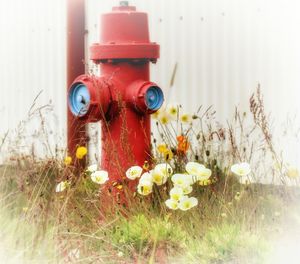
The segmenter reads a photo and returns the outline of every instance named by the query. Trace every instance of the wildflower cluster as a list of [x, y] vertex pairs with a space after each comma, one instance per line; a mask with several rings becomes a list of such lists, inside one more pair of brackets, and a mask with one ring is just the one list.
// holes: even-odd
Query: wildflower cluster
[[171, 122], [172, 121], [179, 121], [184, 124], [192, 124], [192, 122], [193, 118], [191, 114], [182, 111], [182, 110], [181, 106], [178, 104], [167, 104], [169, 105], [164, 105], [162, 108], [152, 115], [153, 118], [156, 119], [161, 122], [161, 124], [165, 125]]
[[[98, 164], [94, 164], [89, 166], [86, 170], [86, 173], [89, 174], [91, 180], [95, 183], [101, 185], [105, 184], [109, 179], [108, 172], [104, 170], [98, 170]], [[61, 182], [57, 184], [55, 191], [58, 192], [62, 192], [71, 185], [70, 181], [61, 181]], [[76, 158], [79, 159], [83, 159], [87, 154], [87, 148], [82, 146], [79, 146], [76, 151]], [[67, 166], [71, 165], [72, 162], [72, 158], [70, 156], [66, 156], [64, 160], [64, 164]]]
[[165, 184], [173, 172], [173, 170], [170, 165], [166, 163], [161, 163], [163, 164], [157, 164], [153, 170], [147, 171], [143, 173], [143, 168], [139, 166], [133, 166], [129, 168], [126, 172], [126, 177], [131, 180], [139, 179], [139, 182], [137, 188], [138, 193], [145, 196], [150, 194], [153, 190], [153, 184], [156, 184], [158, 186]]
[[140, 178], [137, 187], [137, 192], [141, 195], [145, 196], [151, 194], [153, 190], [153, 185], [155, 184], [159, 186], [166, 184], [169, 179], [174, 186], [170, 191], [170, 199], [164, 202], [168, 208], [175, 210], [179, 208], [184, 211], [191, 209], [193, 207], [197, 206], [198, 200], [194, 197], [188, 197], [187, 195], [193, 191], [193, 184], [204, 179], [208, 179], [211, 175], [211, 170], [206, 168], [205, 166], [195, 162], [189, 162], [186, 166], [186, 173], [181, 174], [177, 173], [173, 174], [173, 169], [168, 163], [164, 163], [158, 164], [152, 170], [143, 173], [143, 169], [138, 166], [134, 166], [128, 169], [126, 173], [127, 178], [131, 180]]
[[[197, 162], [188, 162], [185, 166], [185, 172], [181, 173], [173, 173], [173, 168], [167, 163], [157, 164], [152, 170], [144, 172], [143, 168], [139, 166], [133, 166], [126, 170], [126, 177], [130, 180], [134, 180], [138, 179], [137, 191], [140, 195], [145, 196], [150, 195], [153, 191], [154, 184], [158, 186], [165, 185], [168, 181], [172, 183], [173, 187], [169, 190], [169, 199], [165, 200], [165, 205], [170, 209], [175, 210], [179, 209], [183, 211], [186, 211], [198, 205], [198, 198], [187, 196], [193, 192], [193, 185], [197, 183], [202, 186], [204, 181], [208, 181], [212, 174], [212, 170]], [[251, 171], [250, 165], [246, 162], [231, 165], [231, 170], [233, 173], [241, 178], [248, 175]]]

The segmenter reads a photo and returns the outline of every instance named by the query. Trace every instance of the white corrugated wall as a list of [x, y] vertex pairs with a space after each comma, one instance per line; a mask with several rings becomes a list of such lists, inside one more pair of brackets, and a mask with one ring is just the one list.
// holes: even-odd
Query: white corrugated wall
[[[169, 101], [181, 102], [189, 111], [196, 110], [201, 103], [205, 107], [213, 105], [217, 112], [217, 117], [223, 122], [230, 118], [236, 104], [242, 109], [247, 109], [249, 96], [260, 82], [265, 98], [267, 111], [271, 111], [279, 128], [287, 117], [299, 113], [300, 61], [300, 39], [298, 29], [300, 21], [298, 0], [266, 0], [134, 0], [129, 2], [136, 5], [138, 9], [149, 13], [151, 39], [161, 45], [161, 58], [157, 64], [152, 66], [152, 79], [162, 86]], [[65, 58], [66, 2], [61, 0], [0, 0], [0, 63], [1, 89], [0, 116], [1, 120], [0, 133], [0, 145], [6, 132], [14, 130], [20, 121], [26, 119], [34, 98], [42, 91], [34, 108], [50, 103], [53, 107], [51, 117], [47, 118], [46, 129], [52, 131], [49, 137], [49, 145], [63, 148], [65, 143], [65, 108], [66, 104], [65, 91]], [[109, 11], [119, 1], [105, 0], [87, 0], [87, 15], [88, 45], [98, 40], [98, 26], [100, 13]], [[299, 142], [291, 138], [287, 149], [291, 159], [299, 160]], [[177, 62], [178, 68], [174, 87], [170, 88], [169, 84], [173, 69]], [[24, 133], [29, 135], [41, 125], [39, 121], [29, 121], [33, 122]], [[38, 140], [39, 134], [34, 137], [24, 138], [24, 152], [27, 146]], [[2, 146], [0, 160], [5, 156], [7, 149]], [[42, 153], [48, 146], [43, 146], [37, 152]]]

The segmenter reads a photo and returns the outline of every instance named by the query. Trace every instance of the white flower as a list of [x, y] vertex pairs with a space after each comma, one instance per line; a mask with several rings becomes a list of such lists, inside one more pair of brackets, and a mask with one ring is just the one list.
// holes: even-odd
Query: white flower
[[202, 168], [197, 175], [197, 180], [200, 181], [206, 180], [209, 179], [212, 174], [212, 171], [210, 169], [206, 168]]
[[198, 201], [197, 198], [194, 197], [190, 197], [190, 198], [186, 196], [182, 196], [184, 197], [179, 201], [179, 206], [178, 204], [179, 209], [185, 211], [191, 209], [193, 207], [194, 207], [198, 205]]
[[172, 168], [169, 164], [165, 163], [160, 163], [162, 164], [157, 164], [154, 169], [156, 171], [166, 175], [169, 176], [173, 173], [173, 169]]
[[235, 174], [239, 176], [244, 176], [248, 175], [251, 171], [251, 168], [249, 164], [245, 162], [244, 163], [240, 163], [232, 165], [231, 167], [231, 171]]
[[169, 115], [164, 111], [162, 112], [160, 112], [158, 116], [158, 118], [161, 123], [161, 124], [166, 125], [170, 122], [171, 119]]
[[286, 176], [290, 178], [291, 179], [295, 179], [299, 177], [299, 172], [297, 168], [295, 167], [288, 166], [287, 170], [286, 171]]
[[179, 209], [178, 208], [178, 201], [171, 199], [169, 199], [165, 201], [166, 206], [170, 209], [175, 210]]
[[237, 192], [234, 197], [235, 200], [238, 201], [241, 199], [241, 193], [239, 192]]
[[170, 165], [166, 163], [162, 163], [155, 166], [154, 170], [152, 172], [152, 181], [158, 185], [160, 185], [165, 184], [169, 176], [172, 174], [173, 170]]
[[274, 215], [275, 217], [279, 217], [281, 215], [280, 212], [276, 211], [275, 211]]
[[203, 165], [199, 163], [195, 162], [188, 162], [186, 165], [186, 171], [191, 175], [196, 176], [196, 180], [199, 181], [207, 180], [211, 176], [212, 172], [211, 170], [207, 168]]
[[169, 104], [169, 106], [168, 104], [166, 108], [166, 112], [170, 117], [170, 119], [175, 120], [177, 120], [179, 111], [179, 105], [177, 104]]
[[56, 188], [56, 192], [61, 192], [65, 190], [69, 184], [67, 181], [63, 181], [61, 182], [58, 184], [57, 184]]
[[153, 183], [152, 180], [152, 172], [154, 171], [150, 170], [152, 171], [143, 173], [141, 177], [140, 178], [139, 183], [145, 182], [144, 181]]
[[175, 186], [183, 188], [192, 184], [193, 184], [193, 179], [191, 175], [185, 174], [174, 174], [171, 179]]
[[143, 169], [139, 166], [133, 166], [129, 168], [126, 172], [126, 177], [131, 180], [134, 180], [140, 177], [142, 173]]
[[144, 179], [141, 181], [140, 181], [137, 187], [137, 189], [138, 193], [144, 196], [149, 195], [152, 191], [153, 184], [152, 181], [151, 181]]
[[91, 174], [91, 180], [96, 183], [99, 184], [103, 184], [107, 181], [109, 180], [108, 173], [107, 171], [102, 170], [100, 171], [96, 171]]
[[166, 106], [165, 102], [164, 102], [160, 109], [155, 112], [151, 115], [153, 118], [157, 120], [161, 118], [160, 117], [161, 115], [166, 113]]
[[187, 113], [186, 114], [182, 114], [180, 117], [181, 122], [185, 124], [191, 124], [192, 122], [192, 115], [191, 115]]
[[190, 194], [193, 190], [193, 187], [189, 185], [184, 187], [183, 186], [183, 191], [184, 195]]
[[205, 168], [205, 166], [199, 163], [195, 162], [188, 162], [185, 167], [186, 171], [191, 175], [193, 175], [197, 176], [201, 169]]
[[227, 214], [223, 212], [222, 214], [221, 212], [221, 217], [226, 218], [227, 218]]
[[173, 187], [170, 191], [170, 198], [175, 201], [179, 201], [182, 197], [184, 194], [183, 189], [179, 187], [175, 187], [177, 186]]
[[94, 165], [90, 165], [87, 169], [87, 172], [91, 172], [92, 173], [96, 171], [97, 171], [98, 167], [97, 164], [92, 164]]
[[152, 173], [152, 181], [158, 185], [162, 185], [165, 184], [168, 178], [167, 176], [161, 173], [157, 172], [154, 170]]

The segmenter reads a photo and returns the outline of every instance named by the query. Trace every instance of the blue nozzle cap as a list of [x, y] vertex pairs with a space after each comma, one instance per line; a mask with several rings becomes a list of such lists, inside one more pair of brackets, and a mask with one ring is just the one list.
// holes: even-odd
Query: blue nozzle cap
[[69, 94], [69, 106], [72, 113], [76, 116], [80, 117], [85, 115], [88, 111], [90, 103], [90, 94], [88, 88], [82, 83], [75, 83], [71, 88]]
[[157, 86], [152, 86], [146, 91], [145, 98], [146, 104], [149, 110], [155, 111], [159, 110], [162, 105], [164, 101], [164, 95], [161, 89]]

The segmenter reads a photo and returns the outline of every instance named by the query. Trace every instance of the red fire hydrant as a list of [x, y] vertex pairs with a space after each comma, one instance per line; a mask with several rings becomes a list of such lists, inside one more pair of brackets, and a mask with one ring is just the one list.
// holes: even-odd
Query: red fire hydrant
[[[146, 13], [136, 11], [135, 7], [129, 6], [127, 1], [121, 1], [120, 6], [113, 8], [112, 12], [101, 15], [100, 43], [91, 46], [90, 51], [93, 62], [100, 65], [101, 76], [82, 75], [75, 79], [69, 90], [69, 107], [74, 116], [80, 121], [91, 122], [101, 121], [102, 133], [101, 169], [108, 170], [111, 188], [109, 190], [115, 197], [121, 190], [113, 187], [126, 182], [125, 173], [130, 166], [137, 165], [141, 166], [150, 158], [150, 114], [155, 112], [162, 106], [164, 99], [163, 93], [159, 86], [149, 80], [149, 70], [150, 62], [156, 62], [159, 57], [159, 45], [149, 41], [148, 17]], [[128, 189], [135, 191], [136, 182], [127, 182]]]

